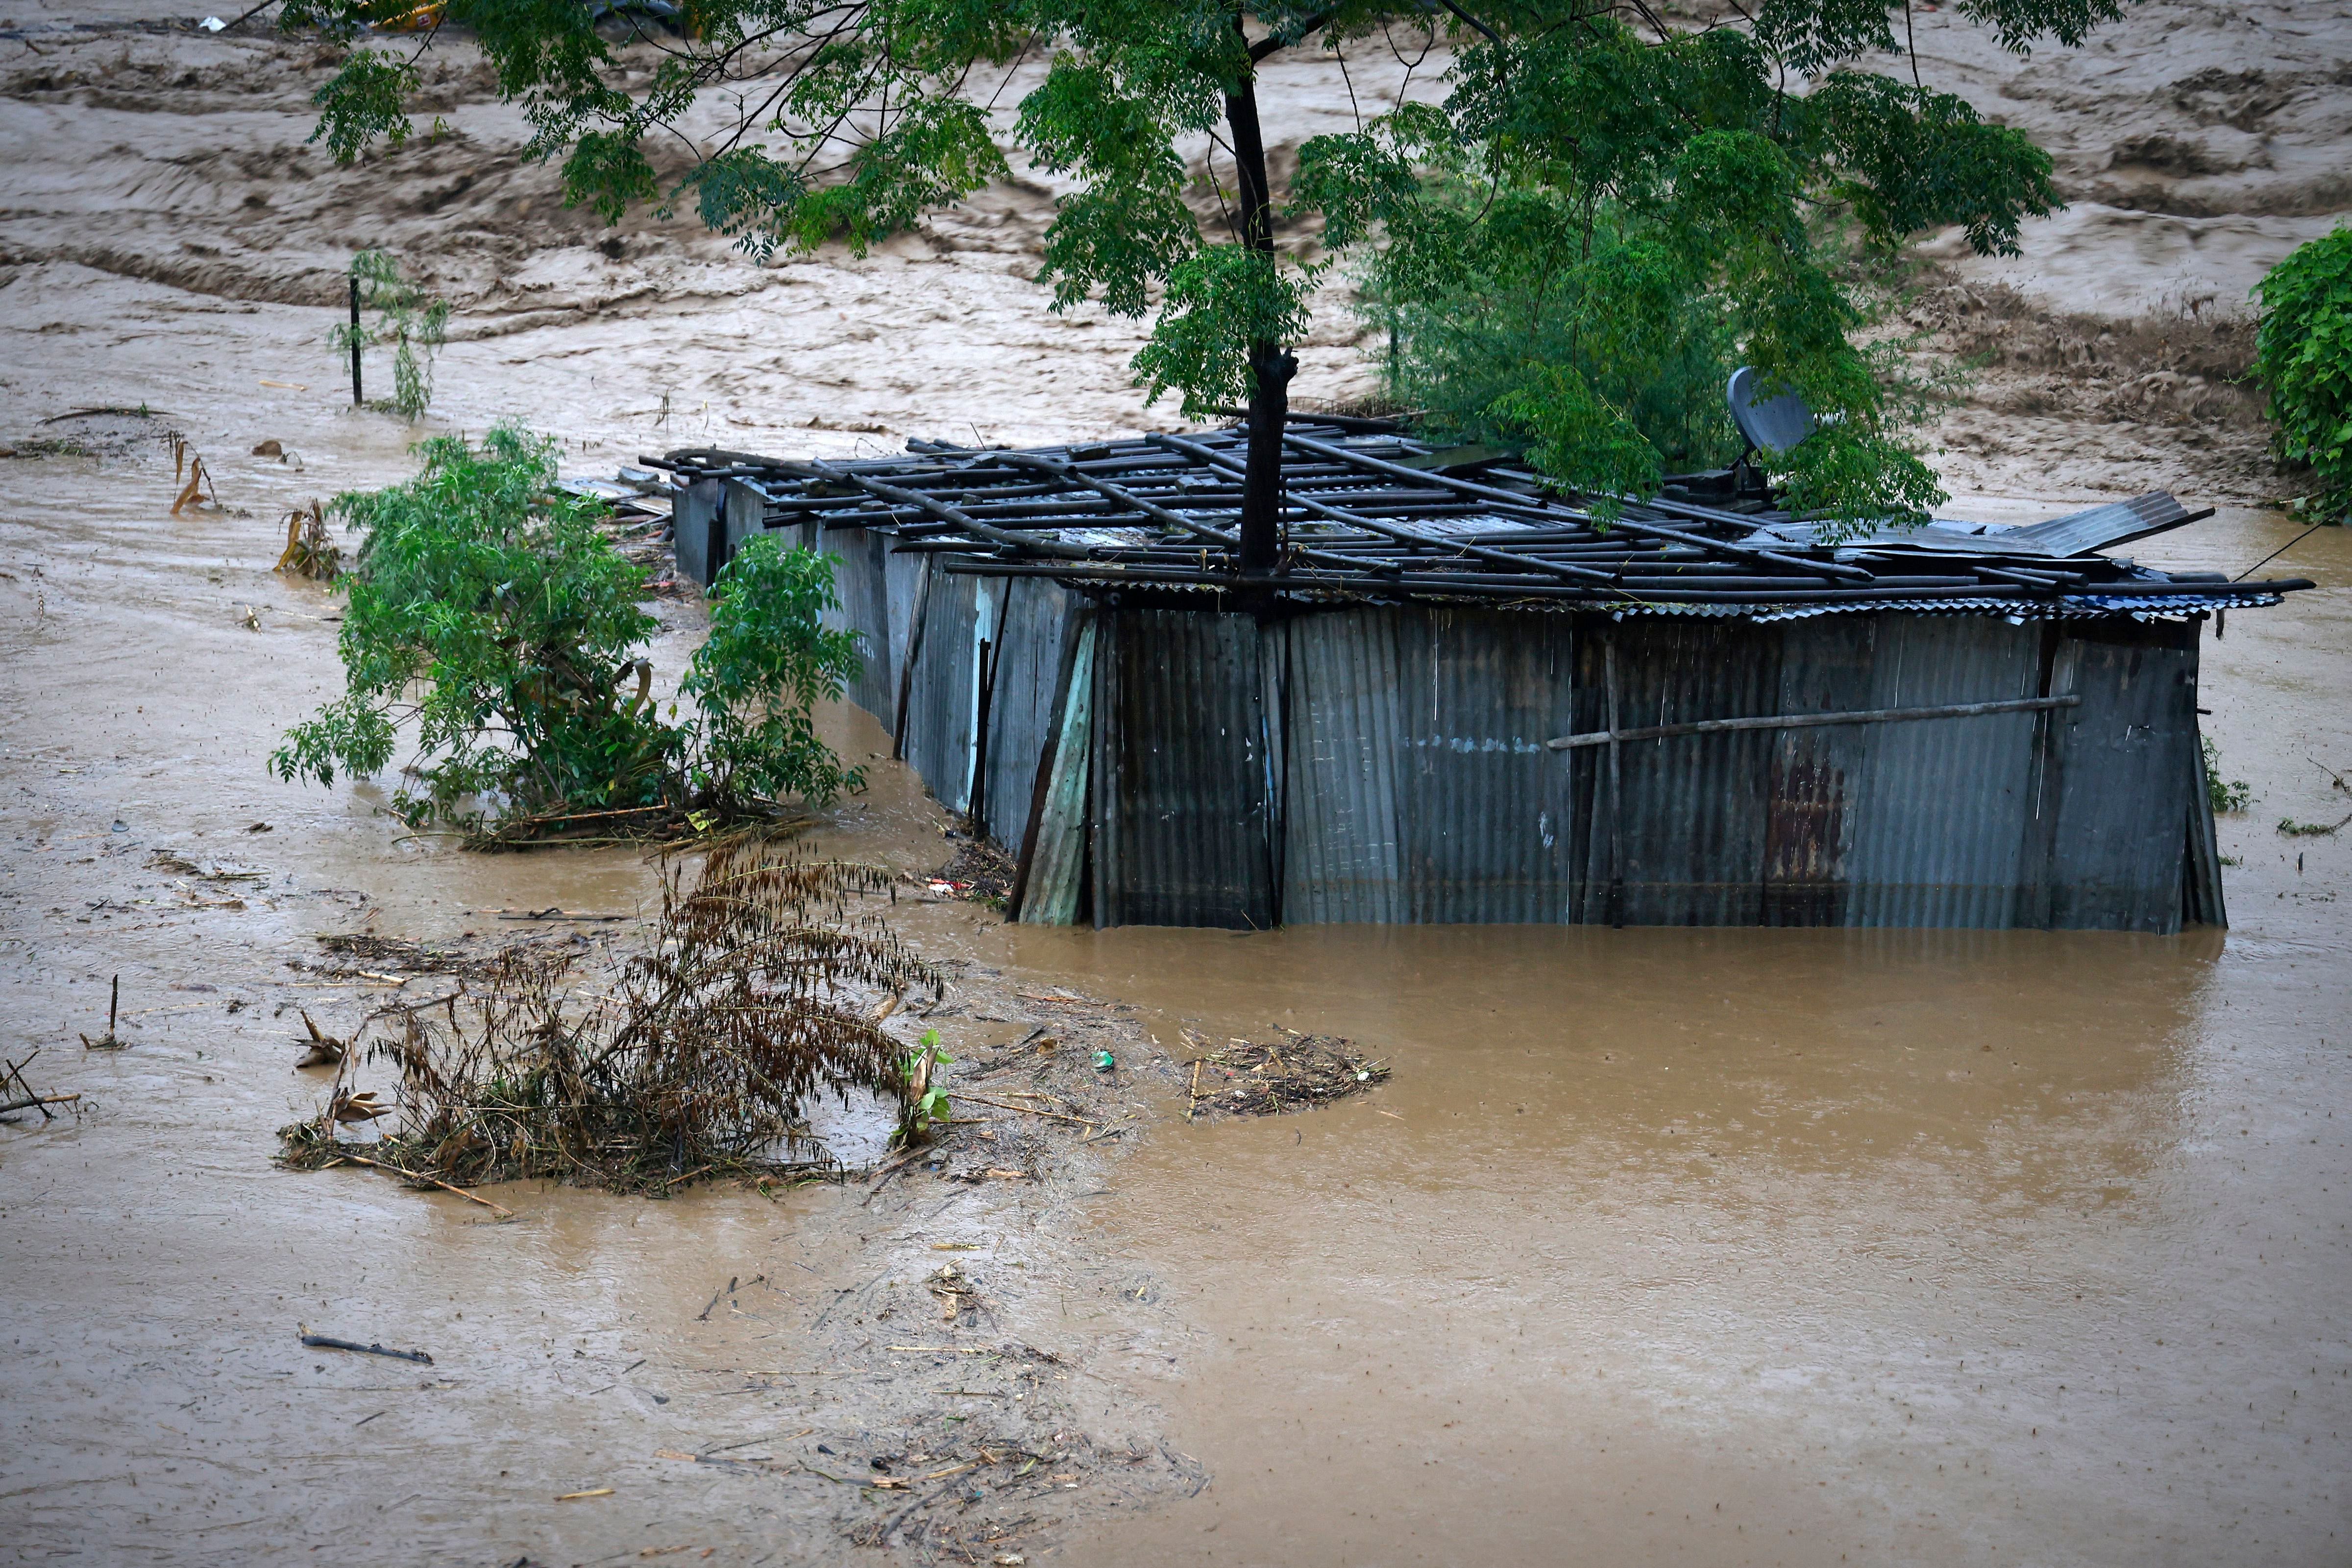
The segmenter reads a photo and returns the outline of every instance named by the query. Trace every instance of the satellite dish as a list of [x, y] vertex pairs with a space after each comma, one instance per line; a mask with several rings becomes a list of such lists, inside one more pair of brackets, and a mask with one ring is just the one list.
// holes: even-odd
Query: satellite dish
[[1726, 392], [1732, 418], [1750, 448], [1773, 455], [1784, 454], [1808, 439], [1817, 429], [1820, 422], [1800, 394], [1792, 390], [1783, 390], [1769, 397], [1759, 396], [1760, 379], [1753, 368], [1742, 366], [1732, 374]]

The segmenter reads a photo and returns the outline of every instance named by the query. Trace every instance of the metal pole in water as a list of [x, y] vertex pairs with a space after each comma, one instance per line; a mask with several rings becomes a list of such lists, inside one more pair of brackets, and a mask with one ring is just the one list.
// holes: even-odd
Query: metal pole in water
[[362, 369], [360, 281], [354, 274], [350, 280], [351, 364], [353, 405], [355, 409], [362, 406]]

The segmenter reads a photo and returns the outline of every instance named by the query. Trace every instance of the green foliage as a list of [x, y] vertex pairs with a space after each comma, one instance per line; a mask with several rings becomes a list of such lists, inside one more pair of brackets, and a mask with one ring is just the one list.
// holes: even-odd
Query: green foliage
[[816, 701], [838, 699], [861, 668], [856, 632], [824, 628], [821, 614], [839, 608], [832, 559], [785, 545], [769, 534], [748, 541], [730, 561], [712, 590], [710, 632], [680, 685], [697, 714], [688, 731], [688, 782], [698, 798], [717, 799], [800, 797], [822, 804], [863, 786], [863, 769], [844, 767], [815, 733], [811, 716]]
[[951, 1064], [956, 1060], [942, 1049], [938, 1030], [925, 1030], [916, 1049], [908, 1053], [899, 1076], [907, 1086], [900, 1128], [896, 1141], [903, 1145], [918, 1142], [927, 1136], [932, 1124], [950, 1120], [952, 1113], [946, 1088], [935, 1082], [937, 1068]]
[[363, 534], [340, 643], [347, 690], [290, 732], [269, 761], [278, 777], [331, 786], [338, 773], [368, 777], [392, 764], [402, 728], [412, 729], [416, 754], [393, 802], [404, 820], [480, 831], [490, 818], [669, 805], [722, 813], [791, 792], [821, 803], [863, 782], [859, 770], [843, 768], [813, 733], [809, 708], [817, 698], [836, 695], [858, 666], [852, 635], [822, 630], [817, 615], [834, 602], [830, 560], [760, 540], [723, 576], [710, 642], [697, 653], [682, 685], [696, 713], [685, 726], [664, 723], [652, 698], [652, 667], [639, 653], [659, 626], [641, 607], [645, 577], [599, 531], [603, 504], [554, 493], [554, 443], [501, 426], [475, 446], [451, 436], [425, 441], [417, 478], [377, 492], [340, 495], [331, 506]]
[[2217, 746], [2210, 737], [2200, 734], [2208, 797], [2211, 810], [2216, 814], [2233, 813], [2245, 810], [2252, 800], [2250, 786], [2242, 779], [2224, 779]]
[[1529, 444], [1534, 460], [1573, 487], [1602, 495], [1645, 492], [1661, 474], [1727, 464], [1741, 449], [1723, 401], [1723, 388], [1738, 361], [1729, 325], [1717, 303], [1691, 288], [1655, 245], [1629, 237], [1612, 213], [1600, 215], [1588, 237], [1580, 215], [1562, 199], [1541, 191], [1498, 193], [1482, 215], [1466, 209], [1455, 185], [1391, 227], [1391, 239], [1365, 271], [1366, 315], [1390, 336], [1389, 397], [1416, 410], [1433, 437], [1473, 444]]
[[[353, 162], [371, 143], [380, 140], [395, 149], [404, 145], [412, 130], [404, 106], [422, 83], [414, 61], [373, 50], [357, 50], [347, 57], [339, 73], [313, 94], [312, 100], [321, 117], [308, 141], [325, 141], [338, 163]], [[289, 5], [286, 26], [299, 25]]]
[[1252, 389], [1248, 351], [1253, 342], [1293, 340], [1305, 330], [1307, 317], [1302, 272], [1281, 270], [1272, 258], [1238, 244], [1203, 246], [1172, 268], [1160, 314], [1150, 338], [1133, 361], [1151, 402], [1171, 390], [1181, 392], [1186, 416], [1201, 417], [1216, 405], [1244, 400]]
[[2305, 507], [2328, 522], [2340, 523], [2352, 512], [2352, 227], [2341, 227], [2300, 247], [2274, 267], [2257, 287], [2261, 307], [2253, 373], [2269, 392], [2276, 453], [2285, 462], [2309, 465], [2316, 486]]
[[330, 340], [340, 353], [389, 344], [394, 348], [394, 394], [390, 405], [412, 423], [423, 417], [432, 400], [432, 357], [445, 341], [450, 308], [446, 301], [428, 295], [404, 277], [397, 259], [381, 249], [359, 252], [351, 263], [350, 275], [360, 282], [362, 308], [376, 312], [375, 324], [346, 323], [334, 328]]
[[[1638, 493], [1668, 464], [1719, 455], [1727, 436], [1699, 391], [1740, 361], [1803, 393], [1837, 434], [1791, 460], [1784, 478], [1801, 507], [1836, 521], [1916, 517], [1937, 496], [1927, 470], [1902, 446], [1884, 385], [1857, 343], [1863, 316], [1813, 237], [1830, 218], [1850, 218], [1867, 246], [1891, 253], [1925, 229], [1958, 225], [1979, 253], [2013, 252], [2021, 221], [2055, 209], [2049, 161], [2018, 131], [1987, 123], [1962, 99], [1869, 68], [1907, 48], [1884, 0], [1772, 0], [1720, 25], [1678, 31], [1614, 0], [1496, 0], [1476, 6], [1219, 0], [698, 0], [683, 36], [644, 46], [606, 37], [583, 6], [448, 0], [446, 23], [470, 31], [533, 133], [532, 154], [562, 162], [567, 195], [614, 221], [635, 207], [684, 204], [760, 257], [842, 241], [855, 253], [1007, 172], [987, 117], [1011, 91], [1011, 138], [1064, 185], [1041, 270], [1058, 310], [1094, 301], [1118, 314], [1158, 316], [1135, 370], [1155, 397], [1173, 391], [1192, 412], [1252, 391], [1252, 363], [1306, 332], [1312, 275], [1277, 247], [1254, 82], [1259, 62], [1285, 50], [1375, 51], [1422, 38], [1453, 51], [1444, 102], [1406, 104], [1304, 145], [1286, 203], [1295, 217], [1320, 221], [1327, 246], [1371, 252], [1375, 308], [1388, 312], [1448, 421], [1515, 435], [1566, 482]], [[319, 97], [322, 135], [340, 159], [405, 134], [414, 66], [361, 50]], [[2123, 13], [2123, 0], [1965, 0], [1957, 14], [2015, 53], [2048, 39], [2070, 46]], [[1225, 233], [1204, 236], [1186, 203], [1186, 148], [1206, 140]], [[289, 0], [287, 23], [351, 33], [373, 0]], [[647, 148], [689, 123], [699, 159], [663, 185]]]

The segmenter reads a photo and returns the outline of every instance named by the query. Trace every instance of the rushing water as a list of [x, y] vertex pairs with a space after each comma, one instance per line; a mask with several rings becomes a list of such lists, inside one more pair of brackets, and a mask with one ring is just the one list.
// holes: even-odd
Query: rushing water
[[[1171, 1113], [1087, 1196], [1054, 1281], [1114, 1261], [1151, 1311], [1122, 1318], [1034, 1290], [1022, 1332], [1082, 1357], [1106, 1420], [1126, 1411], [1210, 1472], [1200, 1496], [1130, 1517], [1102, 1509], [1058, 1562], [2326, 1563], [2352, 1561], [2347, 1135], [2352, 1130], [2344, 835], [2284, 836], [2273, 825], [2347, 813], [2350, 547], [2331, 529], [2276, 563], [2325, 585], [2209, 641], [2204, 697], [2228, 775], [2252, 780], [2256, 803], [2221, 829], [2234, 929], [2163, 939], [2096, 934], [1325, 927], [1266, 933], [1007, 929], [965, 906], [907, 906], [900, 928], [930, 951], [1138, 1003], [1156, 1030], [1338, 1032], [1393, 1063], [1391, 1083], [1337, 1110], [1191, 1126]], [[859, 1270], [873, 1215], [854, 1194], [706, 1192], [664, 1204], [537, 1190], [512, 1228], [348, 1172], [294, 1176], [270, 1167], [271, 1132], [316, 1099], [290, 1068], [289, 956], [320, 930], [445, 937], [520, 906], [635, 911], [653, 874], [634, 853], [483, 858], [400, 837], [362, 791], [273, 784], [261, 756], [335, 681], [331, 598], [269, 575], [276, 506], [399, 470], [399, 434], [316, 412], [289, 420], [311, 471], [223, 460], [232, 513], [166, 519], [156, 457], [12, 464], [1, 514], [6, 872], [0, 932], [7, 1056], [41, 1047], [34, 1082], [93, 1098], [80, 1124], [0, 1128], [0, 1552], [108, 1561], [592, 1561], [690, 1541], [742, 1562], [848, 1554], [799, 1521], [786, 1494], [661, 1471], [647, 1456], [735, 1414], [621, 1385], [619, 1368], [720, 1354], [698, 1319], [716, 1279], [771, 1271], [814, 1304]], [[945, 860], [937, 814], [900, 770], [878, 763], [876, 789], [841, 811], [824, 845], [911, 870]], [[2166, 564], [2242, 568], [2294, 536], [2286, 518], [2243, 512], [2138, 548]], [[187, 909], [147, 857], [160, 847], [254, 867], [238, 908]], [[317, 1358], [292, 1345], [298, 1322], [443, 1347], [435, 1371]], [[84, 1054], [120, 973], [133, 1050]], [[676, 606], [656, 658], [673, 677], [698, 614]], [[856, 756], [882, 748], [870, 723], [841, 714], [834, 734]], [[558, 1506], [553, 1493], [617, 1480], [616, 1498]]]

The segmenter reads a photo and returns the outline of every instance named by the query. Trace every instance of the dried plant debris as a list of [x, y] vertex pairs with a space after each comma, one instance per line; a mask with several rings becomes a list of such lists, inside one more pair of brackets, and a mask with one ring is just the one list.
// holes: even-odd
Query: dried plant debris
[[872, 1548], [896, 1544], [915, 1549], [924, 1560], [947, 1559], [970, 1563], [1020, 1563], [1005, 1549], [1064, 1524], [1075, 1492], [1088, 1503], [1139, 1504], [1174, 1496], [1197, 1494], [1208, 1479], [1200, 1462], [1158, 1444], [1098, 1442], [1082, 1434], [1058, 1431], [1045, 1440], [1010, 1434], [872, 1456], [858, 1480], [887, 1510], [848, 1532], [853, 1543]]
[[79, 1092], [50, 1094], [36, 1090], [22, 1073], [40, 1055], [41, 1048], [36, 1048], [19, 1062], [0, 1058], [0, 1117], [8, 1117], [13, 1126], [15, 1113], [37, 1110], [44, 1123], [57, 1120], [59, 1113], [51, 1108], [64, 1106], [77, 1118], [81, 1112]]
[[149, 867], [173, 876], [190, 876], [215, 882], [267, 883], [271, 874], [268, 869], [236, 864], [221, 861], [194, 862], [173, 851], [159, 851], [151, 855]]
[[1391, 1071], [1384, 1062], [1372, 1061], [1345, 1039], [1278, 1030], [1279, 1039], [1263, 1043], [1234, 1039], [1221, 1045], [1195, 1030], [1183, 1030], [1185, 1044], [1193, 1051], [1188, 1120], [1215, 1113], [1244, 1115], [1276, 1114], [1328, 1104], [1387, 1081]]
[[590, 940], [575, 934], [529, 939], [488, 951], [470, 950], [462, 944], [429, 944], [363, 934], [321, 936], [316, 938], [324, 955], [319, 962], [289, 961], [290, 967], [328, 976], [373, 977], [442, 974], [488, 977], [505, 961], [524, 958], [574, 961]]
[[[454, 967], [446, 994], [378, 1009], [356, 1033], [320, 1115], [280, 1129], [284, 1163], [307, 1169], [361, 1155], [439, 1185], [538, 1178], [658, 1195], [703, 1176], [753, 1177], [834, 1167], [803, 1113], [814, 1094], [870, 1094], [905, 1103], [907, 1050], [869, 1019], [874, 992], [943, 991], [941, 977], [872, 916], [852, 919], [850, 900], [888, 889], [885, 872], [806, 859], [767, 841], [745, 840], [712, 852], [694, 883], [672, 870], [649, 945], [612, 963], [588, 985], [569, 985], [579, 950], [559, 944], [506, 949], [483, 971]], [[397, 1104], [397, 1117], [378, 1139], [347, 1144], [336, 1118], [377, 1104]], [[373, 1100], [357, 1081], [373, 1065], [397, 1072], [397, 1096]]]
[[314, 499], [308, 508], [292, 508], [286, 520], [286, 544], [274, 570], [280, 573], [331, 581], [342, 570], [341, 557], [326, 523], [321, 504]]

